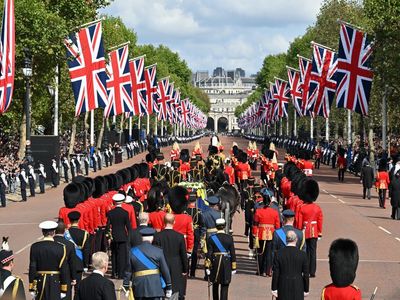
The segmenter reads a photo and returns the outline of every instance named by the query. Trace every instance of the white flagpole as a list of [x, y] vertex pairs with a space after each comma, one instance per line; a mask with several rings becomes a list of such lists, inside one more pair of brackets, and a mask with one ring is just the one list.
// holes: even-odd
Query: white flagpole
[[314, 131], [314, 126], [313, 117], [310, 117], [310, 139], [313, 140], [314, 138], [313, 129]]
[[140, 133], [141, 127], [141, 117], [139, 114], [138, 119], [138, 127]]
[[133, 140], [132, 139], [132, 116], [130, 116], [129, 119], [129, 141]]
[[289, 136], [289, 114], [287, 115], [286, 124], [286, 135]]
[[147, 122], [146, 126], [146, 130], [147, 136], [149, 134], [150, 130], [150, 115], [147, 115], [147, 119], [146, 122]]
[[164, 120], [161, 120], [161, 131], [160, 132], [162, 137], [164, 134]]
[[94, 146], [94, 110], [91, 110], [90, 113], [90, 145], [93, 146]]
[[326, 133], [326, 141], [329, 141], [330, 136], [329, 135], [329, 118], [326, 118], [326, 125], [325, 123], [326, 127], [325, 129]]
[[297, 137], [297, 117], [296, 110], [294, 110], [294, 136]]
[[54, 97], [54, 135], [57, 136], [58, 136], [59, 128], [59, 67], [57, 63], [55, 70], [55, 78]]
[[155, 133], [158, 137], [158, 117], [159, 116], [155, 115]]
[[352, 121], [351, 110], [346, 111], [349, 113], [347, 115], [348, 119], [347, 117], [348, 125], [348, 145], [351, 145], [352, 141], [352, 128], [351, 123]]
[[112, 122], [115, 123], [116, 123], [116, 115], [114, 115], [112, 119]]

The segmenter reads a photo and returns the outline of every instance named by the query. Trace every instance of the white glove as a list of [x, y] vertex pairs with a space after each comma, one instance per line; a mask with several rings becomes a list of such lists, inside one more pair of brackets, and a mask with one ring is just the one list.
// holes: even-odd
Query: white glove
[[190, 259], [191, 257], [191, 253], [187, 252], [187, 258]]
[[125, 293], [125, 297], [128, 298], [129, 298], [129, 293], [130, 293], [128, 289]]
[[61, 300], [62, 298], [63, 300], [66, 296], [66, 293], [60, 293]]
[[86, 273], [88, 272], [88, 268], [84, 268], [83, 270], [85, 274]]
[[166, 298], [170, 298], [172, 295], [172, 290], [166, 290]]
[[309, 292], [304, 292], [304, 297], [305, 297], [309, 296]]
[[274, 291], [271, 291], [272, 296], [275, 296], [273, 297], [278, 298], [278, 291], [276, 290], [272, 290]]
[[232, 273], [232, 275], [235, 275], [236, 274], [236, 270], [233, 270]]
[[36, 298], [36, 292], [32, 292], [34, 291], [30, 292], [30, 294], [33, 300], [34, 299]]
[[211, 272], [210, 273], [210, 269], [206, 269], [206, 275], [209, 276], [210, 276]]

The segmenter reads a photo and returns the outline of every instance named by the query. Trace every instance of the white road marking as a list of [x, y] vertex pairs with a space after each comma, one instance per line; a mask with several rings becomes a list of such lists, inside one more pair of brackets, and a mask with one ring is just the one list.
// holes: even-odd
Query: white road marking
[[344, 204], [346, 203], [346, 202], [340, 199], [338, 199], [338, 201]]
[[400, 238], [396, 237], [395, 239], [400, 242]]
[[337, 196], [333, 195], [334, 194], [329, 194], [330, 196], [336, 199], [337, 199]]
[[37, 241], [41, 240], [43, 237], [44, 236], [41, 236], [37, 238], [36, 241], [30, 243], [25, 246], [16, 252], [15, 255], [18, 255], [19, 254], [28, 248], [34, 243]]
[[378, 228], [385, 232], [389, 234], [393, 234], [391, 232], [384, 228], [380, 226], [378, 226]]
[[328, 193], [325, 189], [321, 190], [326, 193]]

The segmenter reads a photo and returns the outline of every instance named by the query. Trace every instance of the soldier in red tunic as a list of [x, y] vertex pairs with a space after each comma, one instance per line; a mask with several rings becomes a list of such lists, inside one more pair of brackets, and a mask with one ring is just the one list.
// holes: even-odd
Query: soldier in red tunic
[[315, 150], [314, 152], [315, 162], [315, 168], [318, 169], [320, 168], [320, 164], [322, 153], [320, 146], [318, 145]]
[[69, 228], [71, 224], [71, 223], [68, 217], [68, 214], [72, 211], [76, 210], [75, 208], [78, 203], [79, 203], [81, 195], [81, 191], [79, 187], [76, 183], [71, 182], [65, 187], [63, 191], [63, 195], [65, 207], [60, 208], [59, 211], [59, 215], [58, 217], [59, 221], [63, 221], [66, 227]]
[[230, 159], [228, 157], [225, 161], [225, 164], [224, 173], [228, 176], [229, 182], [232, 185], [236, 184], [235, 183], [235, 173], [234, 169], [231, 165]]
[[164, 221], [164, 217], [166, 213], [164, 210], [165, 203], [164, 202], [164, 196], [161, 184], [157, 184], [151, 188], [148, 194], [147, 204], [148, 208], [147, 210], [149, 214], [149, 224], [158, 232], [164, 229], [165, 225]]
[[329, 260], [330, 272], [332, 283], [323, 288], [321, 298], [323, 300], [362, 300], [361, 291], [357, 286], [353, 285], [354, 280], [355, 280], [359, 257], [357, 244], [353, 241], [348, 239], [338, 239], [333, 241], [330, 247], [329, 254]]
[[375, 185], [378, 191], [379, 195], [379, 207], [384, 208], [385, 208], [386, 194], [386, 192], [389, 186], [390, 182], [389, 175], [387, 171], [387, 163], [386, 159], [381, 159], [379, 163], [379, 167], [378, 172], [376, 176], [376, 180]]
[[191, 216], [185, 213], [188, 203], [189, 194], [186, 188], [179, 186], [175, 186], [169, 190], [168, 197], [169, 204], [172, 210], [175, 215], [175, 222], [173, 228], [176, 231], [184, 235], [186, 244], [186, 250], [189, 256], [191, 254], [193, 249], [194, 243], [194, 238], [193, 221]]
[[170, 153], [171, 159], [171, 161], [178, 160], [179, 160], [180, 154], [180, 148], [177, 142], [175, 142], [172, 147], [172, 149]]
[[337, 160], [338, 172], [338, 177], [339, 181], [343, 182], [344, 180], [344, 175], [347, 165], [347, 161], [345, 157], [344, 158], [345, 152], [346, 151], [342, 148], [340, 148], [339, 151], [339, 155]]
[[317, 204], [313, 203], [317, 198], [319, 194], [319, 188], [318, 183], [314, 180], [309, 177], [301, 182], [301, 187], [298, 195], [305, 203], [299, 208], [298, 219], [296, 225], [299, 230], [304, 230], [306, 242], [308, 259], [309, 263], [310, 271], [310, 277], [315, 277], [316, 269], [316, 264], [317, 256], [316, 258], [317, 244], [318, 238], [322, 237], [323, 216], [321, 208]]

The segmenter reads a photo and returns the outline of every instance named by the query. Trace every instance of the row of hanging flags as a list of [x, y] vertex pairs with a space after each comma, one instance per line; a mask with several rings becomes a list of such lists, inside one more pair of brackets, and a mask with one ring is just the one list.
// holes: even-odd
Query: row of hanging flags
[[338, 53], [328, 47], [312, 42], [312, 60], [298, 55], [299, 69], [287, 66], [288, 82], [277, 77], [264, 92], [260, 100], [251, 105], [241, 116], [238, 122], [240, 128], [254, 128], [264, 124], [272, 124], [277, 121], [288, 116], [288, 105], [291, 101], [298, 117], [309, 116], [313, 118], [317, 116], [329, 118], [331, 106], [335, 97], [337, 107], [344, 108], [358, 113], [364, 116], [368, 114], [368, 107], [373, 76], [370, 65], [371, 61], [372, 45], [366, 34], [354, 26], [344, 22], [340, 22], [340, 28], [339, 49]]
[[180, 91], [168, 77], [156, 81], [157, 64], [145, 66], [145, 55], [130, 59], [128, 50], [129, 44], [123, 44], [111, 49], [108, 54], [108, 63], [106, 62], [102, 34], [102, 22], [98, 20], [79, 29], [79, 31], [70, 35], [64, 42], [67, 49], [67, 60], [76, 106], [75, 113], [77, 117], [82, 113], [99, 108], [104, 108], [104, 118], [123, 114], [127, 117], [156, 115], [158, 120], [168, 121], [172, 124], [181, 124], [188, 128], [201, 129], [206, 127], [207, 117], [188, 98], [182, 99]]

